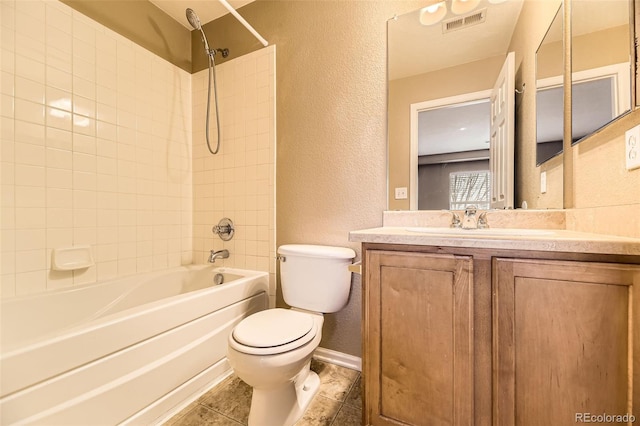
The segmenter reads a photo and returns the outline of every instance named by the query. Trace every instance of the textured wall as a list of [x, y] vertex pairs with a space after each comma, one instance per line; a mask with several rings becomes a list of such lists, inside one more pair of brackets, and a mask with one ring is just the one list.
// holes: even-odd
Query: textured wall
[[[348, 231], [381, 225], [381, 212], [386, 208], [386, 106], [386, 56], [385, 51], [386, 21], [393, 13], [384, 4], [367, 2], [293, 1], [270, 4], [278, 25], [274, 41], [278, 46], [278, 65], [277, 92], [278, 139], [277, 144], [277, 244], [304, 243], [350, 246], [359, 252], [359, 244], [348, 243]], [[361, 355], [361, 279], [354, 275], [349, 305], [340, 312], [326, 316], [321, 346], [354, 355]]]

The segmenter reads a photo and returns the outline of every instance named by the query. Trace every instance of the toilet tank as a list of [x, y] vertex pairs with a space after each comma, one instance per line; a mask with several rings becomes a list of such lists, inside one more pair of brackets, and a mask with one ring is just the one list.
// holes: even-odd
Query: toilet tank
[[280, 265], [281, 288], [285, 302], [290, 306], [316, 312], [329, 313], [336, 312], [342, 309], [347, 303], [350, 291], [351, 273], [348, 269], [356, 253], [350, 248], [314, 245], [282, 245], [278, 250]]

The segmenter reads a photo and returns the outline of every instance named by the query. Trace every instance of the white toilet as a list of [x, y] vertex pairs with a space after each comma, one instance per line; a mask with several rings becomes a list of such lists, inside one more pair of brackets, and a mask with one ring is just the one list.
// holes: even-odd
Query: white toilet
[[253, 314], [236, 325], [229, 337], [228, 358], [237, 376], [254, 388], [248, 422], [250, 426], [289, 426], [299, 420], [320, 386], [319, 375], [309, 370], [312, 353], [318, 346], [322, 335], [323, 313], [337, 312], [346, 305], [350, 290], [351, 274], [347, 268], [356, 254], [349, 248], [311, 245], [283, 245], [278, 249], [283, 297], [291, 309], [270, 309]]

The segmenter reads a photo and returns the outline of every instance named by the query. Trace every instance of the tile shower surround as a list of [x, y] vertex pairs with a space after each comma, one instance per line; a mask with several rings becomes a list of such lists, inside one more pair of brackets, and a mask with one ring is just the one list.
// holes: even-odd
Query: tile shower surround
[[[216, 75], [222, 139], [219, 153], [214, 156], [207, 149], [205, 131], [208, 78], [208, 69], [193, 74], [193, 193], [194, 197], [193, 258], [194, 263], [206, 263], [211, 250], [229, 249], [231, 256], [222, 263], [227, 266], [270, 272], [271, 302], [275, 306], [275, 81], [275, 46], [270, 46], [216, 67]], [[224, 217], [230, 217], [236, 226], [236, 231], [232, 240], [226, 242], [212, 234], [211, 227]], [[215, 149], [217, 139], [214, 96], [212, 92], [211, 101], [210, 134], [211, 149]]]
[[[266, 118], [258, 104], [273, 100], [273, 67], [265, 57], [273, 58], [274, 48], [227, 63], [244, 71], [242, 79], [253, 73], [255, 85], [243, 89], [244, 99], [256, 106], [231, 100], [241, 83], [222, 64], [217, 71], [233, 87], [226, 91], [229, 107], [223, 105], [229, 126], [221, 156], [214, 161], [203, 156], [202, 76], [191, 75], [56, 0], [1, 1], [1, 122], [0, 277], [2, 298], [87, 283], [202, 261], [205, 250], [217, 247], [212, 235], [204, 232], [221, 213], [230, 216], [238, 223], [238, 239], [231, 243], [232, 256], [226, 264], [274, 272], [267, 258], [274, 251], [273, 222], [273, 107]], [[50, 271], [52, 248], [83, 244], [91, 245], [96, 264], [88, 269], [71, 272]], [[255, 116], [244, 132], [240, 125], [244, 111]], [[194, 203], [194, 195], [203, 196]]]

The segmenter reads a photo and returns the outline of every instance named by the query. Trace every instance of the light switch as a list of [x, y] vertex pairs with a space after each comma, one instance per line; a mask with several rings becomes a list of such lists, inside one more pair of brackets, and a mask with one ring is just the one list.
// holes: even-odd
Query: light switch
[[547, 184], [546, 171], [544, 171], [540, 173], [540, 190], [543, 194], [547, 192]]
[[396, 200], [407, 199], [407, 188], [405, 187], [397, 187], [399, 188], [395, 188], [395, 198]]

